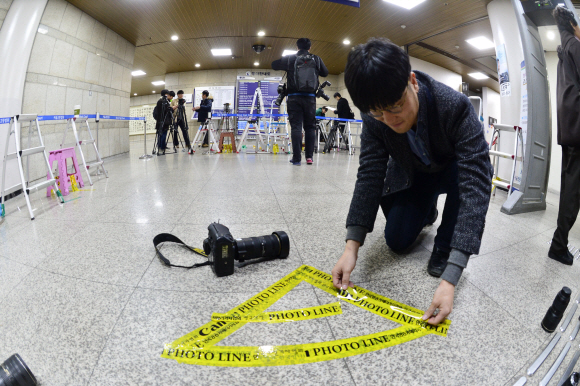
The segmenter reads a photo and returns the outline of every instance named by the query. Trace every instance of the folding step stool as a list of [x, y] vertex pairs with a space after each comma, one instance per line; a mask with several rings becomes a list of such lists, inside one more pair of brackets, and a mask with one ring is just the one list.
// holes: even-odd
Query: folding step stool
[[[5, 215], [5, 203], [4, 205], [5, 196], [21, 189], [25, 197], [31, 220], [35, 220], [32, 210], [29, 198], [30, 192], [40, 190], [52, 185], [61, 203], [65, 203], [51, 169], [45, 148], [38, 121], [37, 115], [17, 115], [11, 119], [10, 126], [6, 140], [5, 151], [5, 156], [3, 162], [3, 175], [1, 189], [1, 196], [0, 213], [3, 218]], [[45, 162], [47, 168], [49, 179], [31, 187], [28, 186], [29, 172], [29, 156], [38, 153], [43, 153]], [[30, 142], [33, 124], [35, 124], [40, 146], [32, 148], [24, 149], [20, 149], [21, 137], [21, 122], [29, 122], [28, 143], [30, 147]], [[17, 159], [20, 175], [21, 182], [7, 189], [5, 187], [5, 180], [6, 176], [7, 162], [13, 159]], [[10, 138], [13, 133], [16, 147], [16, 152], [12, 153], [8, 153]], [[22, 156], [27, 156], [27, 175], [25, 180], [22, 162]]]
[[[108, 179], [108, 174], [103, 165], [103, 161], [100, 156], [95, 140], [91, 132], [88, 120], [90, 118], [69, 118], [67, 124], [63, 137], [63, 140], [60, 146], [62, 148], [74, 146], [77, 146], [82, 160], [82, 166], [87, 175], [89, 183], [92, 187], [93, 183], [89, 171], [90, 167], [96, 166], [98, 171], [99, 166]], [[87, 164], [81, 145], [89, 145], [92, 144], [96, 155], [96, 161], [90, 164]], [[79, 135], [75, 123], [75, 119], [81, 120], [80, 130], [85, 124], [90, 139], [86, 140], [79, 140]], [[66, 136], [70, 126], [72, 128], [75, 139], [75, 143], [73, 144], [65, 145]]]
[[[523, 145], [522, 127], [499, 124], [495, 123], [492, 127], [493, 131], [489, 147], [489, 155], [494, 158], [492, 165], [494, 169], [494, 175], [492, 180], [492, 184], [494, 187], [499, 187], [508, 190], [508, 197], [510, 196], [513, 190], [513, 185], [517, 162], [523, 162], [523, 154], [524, 150]], [[500, 135], [500, 131], [513, 132], [515, 131], [516, 135], [513, 154], [496, 151], [499, 144]], [[511, 175], [509, 180], [503, 179], [498, 176], [499, 162], [499, 158], [509, 159], [513, 160]], [[521, 145], [522, 155], [518, 157], [518, 143]]]
[[[208, 118], [203, 124], [199, 126], [198, 130], [191, 144], [191, 150], [193, 155], [196, 151], [196, 147], [197, 148], [201, 147], [203, 143], [207, 134], [209, 136], [208, 140], [209, 150], [210, 152], [214, 151], [219, 150], [218, 143], [214, 134], [215, 130], [213, 126], [213, 122], [211, 118]], [[216, 150], [214, 150], [214, 146], [216, 146]]]

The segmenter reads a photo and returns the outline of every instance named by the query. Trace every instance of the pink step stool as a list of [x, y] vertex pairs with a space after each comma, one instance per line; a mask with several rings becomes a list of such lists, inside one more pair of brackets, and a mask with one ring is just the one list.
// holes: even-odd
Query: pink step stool
[[[51, 169], [54, 161], [58, 162], [58, 177], [61, 193], [65, 196], [69, 194], [69, 188], [71, 185], [70, 176], [74, 175], [76, 180], [79, 184], [80, 189], [85, 186], [81, 175], [76, 156], [75, 148], [72, 147], [55, 150], [49, 152], [49, 164]], [[75, 172], [71, 174], [68, 174], [67, 169], [67, 158], [71, 158], [74, 166]], [[47, 189], [47, 197], [50, 197], [53, 186], [49, 186]], [[46, 178], [51, 178], [48, 174]], [[62, 177], [66, 175], [66, 178]]]

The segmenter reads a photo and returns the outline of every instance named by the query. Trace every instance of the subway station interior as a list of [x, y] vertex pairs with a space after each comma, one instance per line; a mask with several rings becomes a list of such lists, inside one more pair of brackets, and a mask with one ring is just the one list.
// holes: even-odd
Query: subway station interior
[[432, 385], [547, 386], [580, 385], [580, 227], [575, 224], [580, 207], [580, 0], [0, 0], [0, 386], [219, 385]]

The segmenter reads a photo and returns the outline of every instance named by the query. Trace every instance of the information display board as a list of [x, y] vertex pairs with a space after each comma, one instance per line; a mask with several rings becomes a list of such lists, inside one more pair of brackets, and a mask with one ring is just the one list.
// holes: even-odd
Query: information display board
[[[238, 108], [237, 113], [240, 114], [261, 113], [257, 108], [257, 103], [254, 107], [254, 111], [250, 112], [255, 93], [259, 84], [261, 91], [264, 104], [264, 111], [267, 113], [279, 114], [279, 107], [272, 104], [273, 101], [277, 99], [278, 95], [277, 88], [280, 82], [276, 81], [270, 81], [242, 80], [238, 80]], [[246, 120], [238, 120], [238, 134], [241, 134], [246, 125]], [[261, 129], [263, 132], [263, 125], [261, 125]], [[274, 109], [270, 109], [273, 105]], [[276, 122], [279, 118], [275, 118]]]
[[[219, 113], [223, 112], [223, 106], [226, 102], [230, 104], [230, 110], [234, 112], [235, 104], [236, 86], [203, 86], [201, 87], [195, 87], [193, 95], [192, 94], [193, 107], [200, 105], [202, 98], [202, 92], [205, 90], [209, 91], [210, 97], [214, 98], [213, 99], [212, 108], [212, 113]], [[197, 111], [193, 117], [193, 118], [197, 118]]]

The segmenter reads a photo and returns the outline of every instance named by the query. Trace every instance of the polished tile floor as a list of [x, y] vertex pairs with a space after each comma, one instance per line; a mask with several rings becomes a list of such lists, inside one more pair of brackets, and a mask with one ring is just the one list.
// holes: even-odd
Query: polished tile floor
[[[261, 368], [228, 368], [185, 365], [159, 357], [164, 345], [208, 322], [212, 312], [225, 312], [265, 288], [305, 263], [329, 273], [344, 247], [344, 225], [357, 172], [358, 157], [344, 154], [316, 155], [314, 166], [290, 166], [286, 155], [169, 155], [146, 161], [137, 159], [143, 152], [142, 142], [134, 141], [130, 153], [105, 160], [110, 177], [69, 196], [62, 207], [42, 193], [33, 194], [36, 220], [30, 222], [22, 197], [7, 201], [8, 216], [0, 223], [0, 361], [18, 351], [44, 385], [321, 385], [330, 383], [342, 385], [511, 385], [520, 378], [551, 337], [540, 328], [540, 321], [561, 286], [570, 286], [575, 300], [580, 290], [579, 262], [568, 268], [545, 257], [556, 220], [558, 196], [549, 195], [547, 211], [511, 216], [499, 213], [506, 194], [500, 192], [491, 201], [480, 256], [473, 256], [457, 288], [451, 328], [447, 338], [431, 335], [386, 349], [349, 358], [311, 364]], [[216, 278], [209, 267], [187, 270], [163, 267], [153, 251], [152, 239], [157, 233], [170, 232], [192, 245], [201, 246], [209, 223], [218, 220], [229, 227], [235, 237], [256, 236], [283, 229], [291, 238], [290, 258], [242, 268], [230, 277]], [[426, 268], [437, 224], [425, 229], [408, 255], [396, 255], [385, 246], [381, 233], [385, 218], [379, 213], [375, 232], [369, 235], [351, 280], [360, 286], [420, 309], [427, 308], [439, 281], [427, 275]], [[342, 315], [301, 322], [269, 325], [250, 323], [218, 345], [275, 345], [320, 342], [357, 336], [394, 328], [394, 323], [344, 303]], [[285, 310], [330, 303], [333, 297], [303, 282], [269, 310]], [[179, 265], [202, 261], [183, 249], [166, 245], [163, 252]], [[567, 340], [567, 334], [528, 384], [538, 384]], [[580, 246], [580, 227], [571, 233], [571, 243]], [[556, 384], [564, 369], [560, 369], [550, 384]]]

